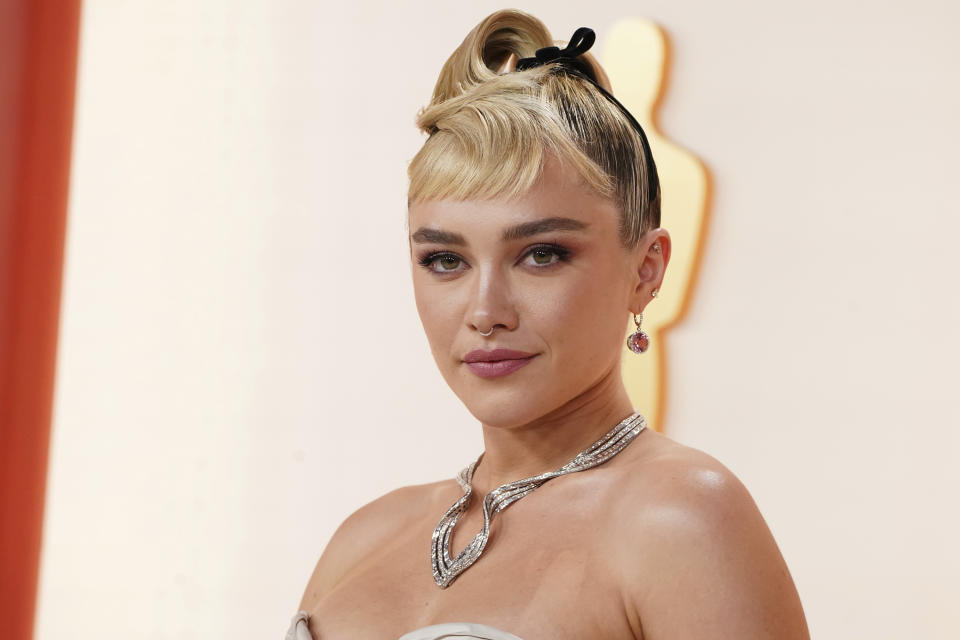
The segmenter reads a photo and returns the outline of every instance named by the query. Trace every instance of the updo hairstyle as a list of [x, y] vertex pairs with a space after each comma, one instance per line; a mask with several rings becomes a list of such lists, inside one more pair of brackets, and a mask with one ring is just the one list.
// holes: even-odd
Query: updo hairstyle
[[[641, 139], [623, 112], [586, 79], [565, 72], [552, 63], [520, 71], [512, 70], [518, 58], [532, 57], [538, 48], [566, 44], [555, 40], [540, 19], [511, 8], [493, 13], [473, 28], [442, 67], [429, 105], [418, 112], [415, 124], [429, 137], [408, 166], [409, 184], [408, 205], [419, 201], [521, 198], [538, 179], [548, 153], [573, 166], [586, 188], [613, 202], [620, 212], [620, 240], [625, 248], [634, 248], [647, 230], [660, 226], [660, 194], [649, 194], [646, 164]], [[602, 87], [612, 93], [607, 74], [588, 51], [577, 57]]]

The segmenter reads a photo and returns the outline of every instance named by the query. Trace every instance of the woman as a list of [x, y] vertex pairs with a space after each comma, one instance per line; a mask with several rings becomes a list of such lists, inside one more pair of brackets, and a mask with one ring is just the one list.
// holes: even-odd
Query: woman
[[640, 354], [647, 346], [638, 322], [662, 281], [671, 253], [670, 233], [659, 226], [660, 192], [654, 162], [640, 125], [608, 92], [607, 76], [588, 52], [594, 33], [581, 28], [562, 51], [539, 20], [518, 10], [494, 12], [473, 29], [443, 67], [430, 104], [416, 120], [429, 137], [410, 165], [409, 224], [415, 300], [434, 358], [446, 382], [482, 425], [485, 452], [456, 479], [398, 489], [357, 510], [337, 530], [316, 566], [287, 637], [299, 640], [459, 638], [515, 639], [606, 638], [808, 638], [798, 594], [776, 544], [748, 492], [730, 471], [710, 456], [649, 430], [629, 399], [620, 374], [625, 327], [631, 315], [638, 324], [628, 343]]

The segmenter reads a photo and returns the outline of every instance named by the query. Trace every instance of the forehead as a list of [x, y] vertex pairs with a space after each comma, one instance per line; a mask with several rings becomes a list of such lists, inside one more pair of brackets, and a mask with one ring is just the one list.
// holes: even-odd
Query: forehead
[[498, 231], [504, 227], [549, 218], [562, 217], [580, 221], [592, 230], [619, 229], [618, 210], [613, 202], [598, 195], [584, 186], [578, 174], [569, 166], [554, 159], [548, 159], [538, 180], [522, 197], [516, 199], [468, 200], [440, 200], [410, 203], [409, 212], [409, 226], [412, 234], [421, 228], [454, 228]]

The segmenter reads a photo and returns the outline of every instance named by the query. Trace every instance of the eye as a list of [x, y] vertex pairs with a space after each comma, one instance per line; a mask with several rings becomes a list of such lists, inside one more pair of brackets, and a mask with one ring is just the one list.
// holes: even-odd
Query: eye
[[436, 273], [454, 273], [460, 271], [460, 267], [465, 264], [462, 258], [452, 253], [432, 253], [424, 256], [418, 260], [419, 264], [429, 271]]
[[442, 255], [435, 258], [435, 263], [439, 266], [441, 271], [451, 271], [456, 269], [462, 261], [460, 258], [452, 255]]
[[535, 249], [528, 254], [533, 258], [534, 263], [541, 265], [551, 264], [556, 253], [548, 249]]
[[552, 245], [539, 245], [530, 249], [525, 256], [528, 260], [526, 264], [537, 268], [548, 267], [569, 259], [570, 251], [562, 246]]

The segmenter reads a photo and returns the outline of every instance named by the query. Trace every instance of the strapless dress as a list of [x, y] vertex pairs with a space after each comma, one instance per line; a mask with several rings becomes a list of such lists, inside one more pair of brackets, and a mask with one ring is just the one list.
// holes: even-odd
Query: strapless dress
[[[472, 640], [523, 640], [517, 636], [483, 624], [460, 622], [433, 625], [409, 632], [401, 636], [398, 640], [442, 640], [447, 639]], [[314, 640], [308, 628], [309, 615], [301, 610], [292, 620], [284, 640]]]

